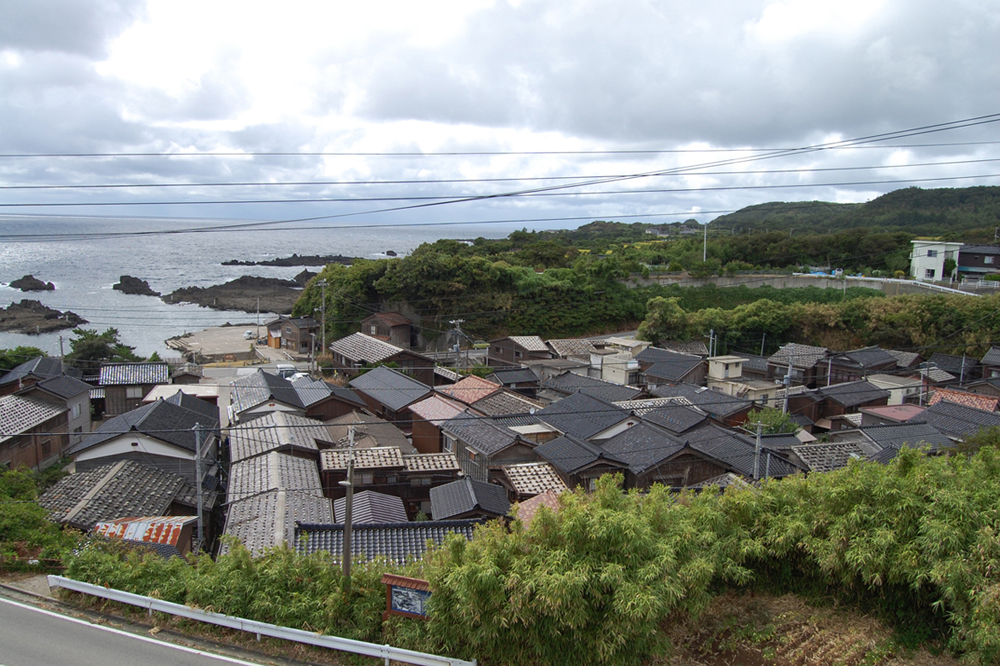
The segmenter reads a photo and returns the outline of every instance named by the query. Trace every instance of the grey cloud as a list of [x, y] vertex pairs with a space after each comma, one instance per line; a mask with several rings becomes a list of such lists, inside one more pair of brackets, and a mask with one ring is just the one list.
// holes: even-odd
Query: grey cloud
[[105, 54], [108, 41], [142, 13], [141, 0], [0, 0], [0, 50], [11, 49], [22, 51], [56, 51], [96, 58]]

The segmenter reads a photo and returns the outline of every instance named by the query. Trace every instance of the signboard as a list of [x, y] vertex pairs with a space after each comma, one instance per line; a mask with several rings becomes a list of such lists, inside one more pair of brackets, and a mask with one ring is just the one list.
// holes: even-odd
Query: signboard
[[383, 615], [383, 619], [387, 619], [391, 615], [397, 615], [414, 618], [427, 619], [427, 605], [431, 595], [429, 583], [423, 580], [388, 574], [384, 574], [382, 580], [386, 586], [386, 610]]

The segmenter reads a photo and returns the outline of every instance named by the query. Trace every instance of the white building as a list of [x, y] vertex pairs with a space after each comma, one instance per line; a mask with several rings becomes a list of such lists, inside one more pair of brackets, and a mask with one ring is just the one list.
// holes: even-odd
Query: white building
[[955, 242], [946, 242], [931, 240], [913, 240], [910, 258], [911, 262], [910, 272], [913, 277], [919, 280], [934, 281], [948, 280], [951, 276], [945, 275], [944, 264], [946, 259], [953, 259], [957, 265], [959, 248], [964, 244]]

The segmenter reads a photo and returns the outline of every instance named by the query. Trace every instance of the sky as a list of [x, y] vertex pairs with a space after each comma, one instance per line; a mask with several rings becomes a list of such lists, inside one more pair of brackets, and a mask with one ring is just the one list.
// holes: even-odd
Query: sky
[[[1000, 183], [1000, 75], [1000, 4], [992, 0], [646, 0], [371, 2], [290, 2], [151, 0], [0, 0], [0, 214], [148, 216], [276, 221], [318, 217], [328, 224], [511, 222], [530, 228], [575, 227], [595, 219], [650, 222], [708, 221], [725, 212], [768, 201], [863, 202], [900, 187], [960, 187]], [[857, 143], [856, 139], [930, 126], [939, 131]]]

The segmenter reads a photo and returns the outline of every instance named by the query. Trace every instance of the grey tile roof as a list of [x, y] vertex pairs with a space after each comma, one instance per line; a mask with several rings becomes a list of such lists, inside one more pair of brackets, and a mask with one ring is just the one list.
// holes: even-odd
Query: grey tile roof
[[767, 372], [768, 357], [738, 352], [731, 353], [744, 359], [743, 368], [745, 370], [754, 370], [758, 372]]
[[405, 469], [408, 472], [418, 473], [423, 472], [458, 472], [460, 469], [456, 456], [452, 453], [429, 453], [425, 454], [415, 453], [413, 454], [405, 454], [402, 456]]
[[64, 373], [79, 378], [81, 373], [74, 368], [64, 367], [62, 359], [42, 356], [34, 358], [17, 366], [0, 376], [0, 385], [5, 385], [29, 377], [35, 377], [41, 379], [58, 376]]
[[196, 435], [194, 429], [196, 425], [201, 426], [203, 433], [211, 433], [218, 430], [219, 425], [218, 414], [214, 418], [200, 411], [195, 411], [166, 400], [157, 400], [115, 417], [107, 421], [91, 434], [66, 451], [70, 455], [74, 455], [131, 432], [138, 432], [190, 452], [196, 451]]
[[514, 343], [531, 352], [548, 352], [549, 348], [539, 336], [508, 336], [508, 339], [512, 340]]
[[492, 514], [498, 517], [506, 515], [510, 508], [506, 491], [502, 486], [465, 477], [465, 478], [431, 488], [430, 492], [431, 512], [435, 520], [445, 520], [473, 511], [480, 511]]
[[485, 415], [493, 417], [527, 414], [540, 410], [544, 407], [541, 403], [536, 402], [509, 390], [500, 390], [471, 404], [471, 408]]
[[690, 486], [691, 489], [704, 489], [713, 486], [724, 489], [729, 487], [740, 488], [748, 488], [752, 486], [740, 475], [728, 472]]
[[790, 450], [792, 447], [801, 445], [804, 443], [793, 434], [787, 433], [782, 433], [778, 434], [762, 434], [762, 444], [768, 448], [776, 451], [783, 452]]
[[[355, 449], [353, 453], [355, 470], [380, 469], [394, 469], [401, 470], [406, 469], [402, 453], [398, 447], [374, 447], [370, 448]], [[320, 469], [324, 471], [331, 470], [347, 470], [351, 454], [350, 449], [329, 449], [321, 452], [320, 459]]]
[[539, 384], [538, 378], [530, 369], [521, 367], [519, 368], [499, 368], [488, 376], [503, 385], [526, 384]]
[[866, 370], [876, 366], [895, 365], [897, 361], [895, 356], [882, 349], [877, 346], [873, 346], [855, 350], [832, 354], [832, 362], [842, 366], [863, 370]]
[[550, 349], [559, 357], [564, 358], [574, 356], [582, 356], [588, 358], [591, 352], [596, 350], [593, 341], [586, 339], [549, 339], [547, 343]]
[[534, 462], [509, 465], [502, 467], [504, 474], [518, 496], [528, 496], [541, 494], [550, 490], [560, 493], [569, 489], [549, 463], [543, 462]]
[[[653, 378], [673, 382], [680, 382], [693, 371], [702, 365], [702, 358], [678, 354], [671, 354], [669, 358], [663, 354], [645, 370], [644, 374], [648, 379]], [[649, 352], [652, 348], [647, 348], [643, 353]]]
[[398, 448], [404, 453], [409, 453], [416, 450], [410, 441], [400, 429], [393, 424], [378, 417], [356, 411], [352, 412], [330, 420], [326, 422], [331, 439], [335, 446], [339, 448], [349, 447], [350, 426], [354, 424], [356, 448], [390, 447]]
[[30, 429], [40, 425], [66, 412], [68, 408], [40, 399], [26, 396], [12, 395], [0, 396], [0, 442], [6, 441]]
[[[404, 523], [408, 521], [406, 510], [401, 497], [366, 490], [354, 494], [352, 502], [352, 524], [395, 523]], [[342, 524], [346, 519], [346, 497], [334, 500], [334, 507], [335, 521]]]
[[424, 384], [400, 372], [380, 365], [351, 380], [350, 385], [365, 394], [394, 411], [398, 411], [410, 404], [426, 397], [432, 393], [432, 389]]
[[640, 475], [681, 451], [685, 445], [684, 441], [659, 428], [644, 423], [640, 423], [601, 443], [601, 446], [607, 451], [626, 461], [633, 474]]
[[929, 424], [941, 432], [953, 437], [962, 438], [976, 433], [983, 428], [1000, 426], [1000, 414], [981, 410], [946, 401], [942, 401], [926, 409], [920, 416], [920, 420]]
[[953, 445], [952, 440], [928, 423], [909, 423], [870, 426], [862, 427], [861, 432], [883, 449], [888, 448], [901, 449], [904, 445], [913, 448], [928, 448], [930, 452], [935, 452]]
[[994, 245], [963, 245], [960, 250], [960, 254], [975, 254], [1000, 255], [1000, 246]]
[[725, 418], [752, 407], [754, 402], [745, 399], [727, 395], [717, 391], [689, 384], [677, 384], [657, 387], [652, 393], [658, 397], [684, 397], [693, 405], [718, 419]]
[[100, 368], [99, 382], [100, 386], [123, 385], [165, 384], [169, 382], [169, 366], [165, 363], [121, 363], [117, 364], [105, 364]]
[[278, 376], [258, 369], [257, 372], [240, 377], [230, 383], [231, 391], [231, 403], [234, 413], [239, 414], [265, 403], [275, 401], [297, 409], [304, 409], [305, 406], [295, 389], [287, 379]]
[[350, 360], [361, 363], [377, 364], [403, 351], [402, 349], [376, 338], [360, 333], [355, 333], [335, 341], [329, 345], [330, 350], [341, 355]]
[[572, 474], [586, 467], [599, 462], [604, 462], [624, 468], [628, 466], [628, 462], [619, 455], [607, 451], [599, 445], [568, 435], [544, 443], [535, 448], [535, 452], [540, 458], [550, 463], [557, 469], [568, 474]]
[[991, 346], [990, 350], [988, 351], [980, 361], [982, 365], [996, 366], [1000, 366], [1000, 348]]
[[277, 452], [272, 452], [268, 454], [251, 458], [235, 463], [231, 465], [227, 499], [230, 504], [270, 490], [286, 490], [297, 494], [323, 497], [322, 487], [317, 464], [315, 460], [293, 456]]
[[[755, 454], [755, 441], [751, 438], [718, 426], [711, 424], [693, 430], [685, 434], [686, 441], [691, 448], [728, 465], [739, 474], [752, 478]], [[760, 462], [759, 473], [762, 478], [766, 474], [779, 478], [793, 474], [798, 471], [797, 467], [780, 456], [778, 452], [763, 447]]]
[[181, 476], [144, 466], [134, 461], [120, 461], [85, 472], [76, 473], [62, 479], [39, 497], [38, 504], [47, 509], [51, 520], [88, 530], [97, 522], [135, 516], [164, 515], [184, 485], [184, 480]]
[[334, 396], [344, 402], [352, 404], [360, 408], [365, 408], [365, 403], [352, 390], [331, 384], [322, 380], [314, 380], [308, 377], [301, 377], [290, 382], [292, 387], [298, 395], [301, 402], [306, 408]]
[[778, 365], [787, 366], [790, 357], [794, 367], [805, 368], [812, 368], [820, 359], [825, 359], [829, 352], [827, 348], [813, 346], [794, 343], [789, 343], [780, 348], [777, 352], [768, 358], [768, 363], [772, 365]]
[[[480, 520], [461, 520], [457, 521], [427, 521], [386, 524], [353, 524], [351, 545], [352, 559], [362, 560], [383, 557], [394, 563], [403, 564], [421, 559], [426, 551], [428, 540], [440, 546], [450, 534], [457, 534], [469, 540], [473, 539], [475, 526], [482, 524]], [[323, 551], [329, 554], [334, 562], [339, 563], [343, 552], [343, 525], [325, 524], [301, 524], [296, 528], [294, 541], [296, 550], [299, 554], [310, 554]]]
[[880, 388], [865, 380], [837, 384], [817, 389], [819, 394], [847, 408], [883, 399], [887, 400], [890, 396], [890, 392]]
[[460, 440], [470, 447], [487, 456], [493, 455], [507, 448], [518, 441], [519, 435], [514, 431], [487, 418], [465, 411], [443, 422], [440, 427], [442, 431]]
[[433, 368], [434, 375], [438, 376], [452, 383], [455, 383], [461, 379], [463, 375], [449, 369], [436, 365]]
[[682, 433], [705, 422], [707, 418], [706, 414], [698, 408], [676, 403], [644, 411], [641, 417], [644, 420], [666, 429], [676, 434]]
[[851, 459], [867, 460], [867, 454], [857, 442], [836, 442], [834, 443], [808, 444], [800, 444], [792, 447], [792, 451], [804, 462], [810, 471], [823, 472], [828, 472], [846, 467]]
[[633, 387], [616, 384], [598, 379], [567, 372], [549, 379], [542, 384], [543, 388], [549, 389], [565, 395], [576, 393], [583, 393], [610, 402], [632, 400], [643, 393], [640, 389]]
[[910, 368], [917, 364], [920, 359], [920, 354], [913, 352], [902, 351], [896, 350], [885, 350], [897, 360], [897, 368], [903, 369]]
[[[296, 546], [295, 529], [297, 523], [329, 523], [333, 521], [332, 505], [329, 499], [308, 494], [279, 490], [271, 490], [231, 504], [227, 515], [224, 533], [235, 537], [255, 556], [261, 555], [268, 549], [287, 543]], [[225, 543], [220, 549], [220, 553], [229, 552]]]
[[64, 399], [69, 399], [90, 391], [92, 387], [88, 384], [79, 379], [65, 375], [57, 375], [38, 382], [35, 386], [51, 394]]
[[575, 393], [534, 414], [537, 418], [564, 433], [585, 439], [592, 437], [630, 418], [630, 413], [613, 404], [583, 393]]
[[701, 356], [692, 355], [655, 347], [648, 347], [634, 357], [640, 362], [654, 364], [680, 362], [686, 359], [689, 364], [696, 364], [702, 360]]
[[966, 380], [972, 379], [979, 364], [979, 360], [973, 357], [965, 357], [959, 356], [940, 353], [935, 353], [928, 359], [928, 363], [933, 365], [937, 368], [945, 371], [957, 378], [962, 375], [963, 365], [964, 367], [964, 375]]
[[674, 340], [661, 340], [658, 344], [661, 349], [672, 352], [708, 357], [708, 349], [704, 342], [700, 341], [683, 342]]
[[333, 443], [333, 439], [326, 425], [316, 420], [302, 416], [285, 412], [272, 412], [230, 428], [230, 458], [233, 463], [277, 450], [307, 452], [318, 456], [317, 441]]

